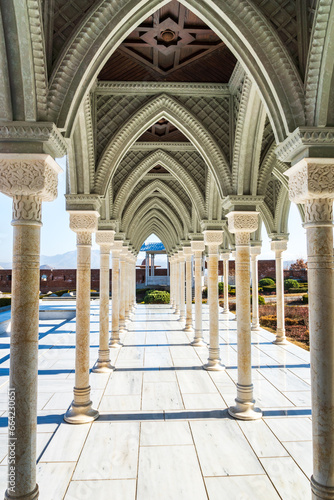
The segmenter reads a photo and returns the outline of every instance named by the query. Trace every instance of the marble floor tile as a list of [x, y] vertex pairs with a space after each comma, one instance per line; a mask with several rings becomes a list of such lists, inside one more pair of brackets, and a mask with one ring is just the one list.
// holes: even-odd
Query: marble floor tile
[[269, 477], [279, 494], [283, 500], [311, 500], [311, 490], [309, 481], [293, 460], [291, 457], [280, 457], [278, 458], [264, 458], [260, 460]]
[[201, 466], [202, 472], [204, 476], [222, 476], [250, 474], [265, 474], [254, 452], [251, 448], [236, 421], [233, 421], [228, 418], [224, 418], [219, 421], [193, 421], [190, 423], [193, 434], [194, 440]]
[[136, 480], [132, 479], [126, 480], [100, 480], [97, 478], [96, 480], [88, 481], [72, 481], [70, 484], [64, 500], [94, 499], [99, 500], [123, 500], [135, 500], [136, 494]]
[[258, 457], [271, 457], [288, 456], [288, 453], [268, 427], [263, 420], [251, 421], [245, 421], [239, 420], [238, 423], [240, 426], [248, 441]]
[[313, 458], [313, 454], [312, 441], [298, 441], [294, 442], [284, 442], [285, 447], [291, 456], [299, 466], [306, 475], [306, 476], [310, 478], [313, 472], [313, 464], [312, 460]]
[[138, 479], [137, 500], [174, 500], [178, 499], [187, 500], [207, 500], [207, 497], [195, 450], [193, 446], [149, 446], [140, 448], [139, 460]]
[[98, 478], [101, 479], [135, 479], [137, 475], [137, 469], [139, 438], [139, 423], [135, 422], [118, 423], [112, 422], [96, 421], [92, 425], [79, 459], [73, 476], [73, 480], [89, 480]]
[[102, 398], [100, 403], [98, 407], [99, 411], [106, 412], [123, 411], [123, 412], [141, 410], [141, 395], [124, 395], [110, 396], [104, 395]]
[[183, 404], [181, 396], [179, 389], [178, 384], [174, 382], [161, 382], [156, 383], [143, 383], [142, 406], [142, 410], [180, 409], [183, 408]]
[[184, 400], [184, 405], [186, 409], [211, 409], [216, 408], [225, 409], [226, 407], [225, 401], [223, 399], [220, 394], [216, 393], [214, 394], [210, 393], [208, 394], [182, 394], [183, 402]]
[[220, 500], [224, 499], [233, 500], [280, 500], [281, 498], [266, 475], [252, 475], [250, 476], [241, 476], [219, 477], [215, 477], [205, 478], [205, 482], [208, 494], [209, 500]]
[[141, 422], [141, 429], [140, 446], [156, 446], [189, 445], [193, 445], [193, 442], [188, 422], [170, 422], [167, 421], [163, 422]]
[[72, 425], [64, 422], [60, 425], [49, 444], [45, 450], [39, 462], [74, 462], [78, 460], [82, 447], [87, 437], [91, 425]]
[[39, 499], [58, 500], [62, 500], [64, 496], [73, 472], [75, 465], [74, 463], [39, 463], [37, 466], [37, 483], [39, 487]]
[[287, 398], [294, 404], [299, 407], [303, 407], [304, 406], [310, 408], [311, 406], [311, 392], [309, 391], [288, 391], [283, 393], [285, 396]]
[[125, 372], [119, 371], [114, 371], [111, 375], [104, 394], [109, 396], [112, 395], [141, 395], [142, 386], [143, 372], [137, 371], [129, 371]]
[[271, 418], [265, 419], [266, 423], [279, 440], [283, 442], [286, 441], [304, 441], [312, 439], [312, 423], [310, 419], [302, 417], [280, 417], [282, 418], [269, 419]]
[[179, 370], [181, 371], [177, 371], [177, 376], [180, 387], [182, 393], [190, 394], [191, 393], [196, 394], [205, 393], [203, 394], [212, 393], [217, 393], [217, 389], [211, 379], [208, 373], [204, 370], [197, 370], [191, 371], [187, 370], [183, 371]]

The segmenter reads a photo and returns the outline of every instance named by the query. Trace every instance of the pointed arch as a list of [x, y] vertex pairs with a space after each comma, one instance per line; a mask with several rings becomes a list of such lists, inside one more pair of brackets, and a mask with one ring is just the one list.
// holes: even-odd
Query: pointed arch
[[[334, 3], [330, 0], [318, 0], [318, 2], [315, 14], [311, 38], [306, 71], [305, 96], [306, 125], [311, 126], [323, 127], [328, 125], [328, 118], [331, 92], [333, 94], [334, 62], [333, 50], [334, 44]], [[334, 111], [332, 108], [331, 113], [334, 119]], [[334, 123], [329, 124], [334, 126]], [[334, 106], [332, 100], [332, 107]]]
[[179, 220], [175, 214], [166, 203], [162, 200], [158, 198], [153, 198], [144, 203], [137, 211], [135, 215], [129, 223], [126, 229], [126, 233], [132, 234], [140, 221], [143, 219], [146, 214], [153, 210], [155, 210], [157, 214], [160, 209], [162, 215], [169, 220], [173, 227], [174, 227], [179, 239], [183, 239], [187, 232], [187, 228], [183, 228]]
[[131, 193], [135, 187], [151, 169], [158, 164], [159, 164], [171, 173], [179, 182], [191, 200], [196, 211], [199, 219], [204, 218], [205, 206], [203, 197], [197, 185], [182, 165], [164, 150], [159, 149], [159, 150], [153, 152], [143, 159], [131, 173], [121, 187], [116, 197], [113, 208], [113, 217], [117, 219], [121, 218], [125, 206]]
[[130, 118], [116, 134], [111, 138], [104, 151], [99, 162], [95, 178], [95, 185], [94, 192], [97, 194], [104, 194], [110, 181], [124, 156], [128, 150], [143, 132], [157, 121], [163, 118], [168, 120], [182, 132], [195, 146], [206, 162], [215, 179], [221, 197], [225, 196], [231, 192], [231, 181], [230, 170], [226, 159], [223, 153], [212, 136], [206, 129], [201, 122], [180, 103], [169, 95], [163, 94], [154, 97], [133, 114]]
[[191, 222], [190, 216], [186, 207], [183, 202], [173, 190], [161, 180], [157, 179], [144, 186], [136, 195], [127, 208], [122, 219], [120, 219], [123, 230], [127, 230], [126, 229], [144, 200], [150, 197], [154, 196], [154, 191], [158, 191], [171, 201], [177, 210], [179, 216], [183, 222], [184, 227], [190, 230]]
[[[182, 4], [191, 10], [213, 29], [240, 61], [258, 87], [271, 119], [277, 142], [283, 141], [286, 136], [298, 126], [304, 125], [303, 86], [297, 69], [288, 52], [270, 24], [251, 0], [231, 0], [227, 3], [216, 0], [179, 0]], [[101, 0], [94, 4], [65, 47], [56, 64], [50, 83], [49, 102], [50, 118], [69, 134], [78, 108], [83, 98], [93, 84], [100, 70], [125, 37], [145, 19], [155, 11], [166, 4], [169, 0], [120, 0], [116, 2], [109, 0]]]
[[[166, 234], [169, 234], [171, 238], [175, 242], [179, 242], [181, 238], [177, 234], [175, 229], [173, 226], [165, 216], [156, 210], [154, 209], [148, 213], [144, 216], [141, 222], [136, 229], [133, 235], [130, 232], [128, 235], [130, 240], [137, 242], [137, 232], [139, 236], [139, 229], [142, 227], [149, 227], [151, 220], [154, 220], [156, 228], [162, 227], [166, 229]], [[156, 234], [160, 237], [157, 233], [156, 230]]]
[[159, 225], [153, 216], [149, 223], [141, 224], [138, 230], [138, 234], [136, 236], [134, 244], [135, 248], [139, 251], [142, 245], [147, 238], [153, 233], [157, 235], [160, 239], [164, 245], [167, 253], [169, 254], [172, 248], [177, 244], [177, 240], [173, 238], [172, 234], [171, 229], [164, 226], [160, 221]]

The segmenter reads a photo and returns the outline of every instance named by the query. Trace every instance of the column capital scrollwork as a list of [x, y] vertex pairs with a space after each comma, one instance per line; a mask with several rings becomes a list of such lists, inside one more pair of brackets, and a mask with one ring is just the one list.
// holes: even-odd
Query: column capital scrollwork
[[18, 196], [36, 196], [42, 201], [53, 201], [57, 196], [58, 173], [63, 172], [61, 168], [50, 155], [42, 154], [0, 154], [0, 191], [5, 194], [11, 197]]
[[236, 239], [238, 234], [239, 233], [251, 233], [257, 230], [258, 226], [258, 212], [250, 211], [235, 211], [227, 214], [228, 222], [228, 228], [230, 232], [236, 234]]
[[287, 240], [274, 240], [272, 241], [271, 242], [271, 250], [275, 252], [282, 252], [287, 250]]
[[195, 240], [191, 241], [191, 250], [194, 252], [203, 252], [205, 249], [205, 244], [203, 240]]
[[115, 231], [109, 230], [98, 230], [95, 235], [95, 241], [100, 247], [102, 251], [102, 247], [106, 247], [110, 252], [111, 247], [113, 244]]
[[70, 229], [74, 231], [77, 235], [77, 245], [91, 245], [92, 241], [92, 233], [97, 232], [99, 213], [96, 211], [69, 211], [70, 217]]
[[13, 224], [41, 224], [41, 206], [43, 201], [53, 201], [57, 196], [58, 174], [63, 171], [50, 155], [42, 154], [0, 154], [0, 192], [13, 198]]
[[219, 246], [222, 244], [223, 238], [223, 231], [221, 230], [205, 230], [204, 232], [203, 230], [204, 238], [204, 242], [206, 246]]
[[334, 158], [304, 158], [284, 173], [289, 179], [289, 196], [290, 200], [296, 203], [304, 203], [308, 200], [317, 199], [334, 199]]

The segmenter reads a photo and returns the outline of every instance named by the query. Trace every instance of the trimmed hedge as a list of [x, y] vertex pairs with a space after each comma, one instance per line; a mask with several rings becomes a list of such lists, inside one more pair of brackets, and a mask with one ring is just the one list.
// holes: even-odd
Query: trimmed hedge
[[[263, 296], [259, 295], [258, 296], [258, 304], [261, 305], [265, 305], [265, 300]], [[251, 294], [250, 299], [252, 302], [252, 296]]]
[[306, 287], [299, 287], [297, 288], [291, 288], [288, 290], [290, 294], [291, 293], [304, 293], [308, 292], [308, 288]]
[[267, 294], [271, 294], [272, 292], [276, 292], [276, 285], [272, 285], [274, 286], [263, 286], [262, 289], [263, 293]]
[[308, 304], [308, 294], [307, 294], [303, 296], [302, 299], [302, 300], [304, 304]]
[[[222, 282], [218, 282], [218, 287], [219, 295], [223, 295], [224, 293], [224, 283]], [[229, 284], [228, 286], [228, 290], [229, 294], [230, 292], [232, 289], [232, 288]]]
[[0, 298], [0, 307], [4, 307], [10, 305], [11, 305], [11, 298]]
[[284, 281], [284, 289], [287, 290], [291, 289], [292, 288], [299, 288], [299, 282], [293, 279], [287, 279], [285, 280]]
[[144, 299], [144, 303], [147, 304], [168, 304], [170, 301], [170, 293], [165, 291], [153, 290], [151, 290], [146, 292]]
[[259, 286], [263, 287], [274, 286], [275, 288], [275, 281], [273, 279], [269, 278], [264, 278], [259, 281]]

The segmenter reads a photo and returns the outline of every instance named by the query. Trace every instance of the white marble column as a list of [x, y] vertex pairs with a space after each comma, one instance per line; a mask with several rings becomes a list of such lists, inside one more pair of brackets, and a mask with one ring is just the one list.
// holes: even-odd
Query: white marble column
[[204, 241], [191, 241], [191, 248], [194, 254], [195, 276], [195, 333], [193, 341], [191, 343], [192, 346], [199, 347], [206, 346], [206, 343], [204, 342], [202, 325], [202, 254], [205, 249]]
[[122, 249], [122, 241], [118, 240], [114, 241], [112, 249], [112, 334], [110, 340], [109, 346], [112, 348], [118, 348], [122, 346], [120, 339], [119, 305], [120, 300], [119, 295], [119, 278], [120, 256]]
[[133, 265], [132, 270], [132, 312], [133, 310], [133, 313], [136, 308], [136, 268], [137, 256], [135, 255], [133, 256], [132, 265]]
[[97, 231], [97, 226], [99, 213], [95, 211], [69, 211], [70, 215], [70, 228], [77, 234], [77, 268], [76, 291], [76, 339], [75, 362], [75, 375], [74, 398], [71, 406], [67, 411], [63, 419], [68, 423], [77, 424], [87, 423], [96, 419], [99, 415], [98, 411], [92, 408], [92, 402], [90, 398], [89, 372], [90, 326], [90, 300], [91, 278], [91, 255], [92, 233]]
[[258, 212], [241, 212], [237, 211], [227, 214], [229, 232], [235, 233], [236, 253], [236, 283], [237, 295], [236, 299], [237, 305], [237, 333], [238, 355], [238, 374], [236, 406], [230, 407], [228, 411], [230, 415], [236, 418], [244, 420], [252, 420], [262, 418], [262, 412], [254, 406], [251, 364], [251, 335], [250, 312], [250, 233], [254, 232], [258, 226]]
[[223, 269], [224, 289], [224, 306], [223, 313], [228, 315], [229, 311], [229, 297], [228, 286], [229, 268], [229, 264], [230, 252], [226, 251], [225, 251], [221, 254], [221, 258], [223, 261]]
[[178, 252], [177, 252], [174, 257], [175, 267], [175, 310], [174, 314], [179, 315], [180, 313], [180, 290], [179, 281], [180, 277], [179, 268], [179, 259]]
[[184, 330], [185, 331], [190, 333], [194, 331], [192, 321], [192, 250], [190, 246], [188, 247], [184, 247], [183, 252], [185, 257], [186, 269], [186, 322]]
[[215, 230], [207, 230], [203, 232], [204, 236], [204, 242], [208, 249], [208, 291], [209, 313], [209, 326], [210, 334], [209, 355], [208, 362], [204, 366], [205, 370], [218, 371], [225, 369], [220, 360], [219, 333], [219, 307], [218, 284], [218, 261], [219, 257], [218, 250], [222, 242], [223, 235], [223, 231]]
[[276, 280], [276, 291], [277, 303], [276, 307], [277, 313], [277, 319], [276, 338], [272, 343], [279, 344], [286, 344], [289, 342], [286, 340], [285, 329], [285, 315], [284, 292], [284, 278], [283, 257], [283, 253], [287, 248], [287, 242], [288, 241], [284, 240], [271, 241], [271, 250], [275, 252]]
[[119, 333], [122, 334], [126, 332], [125, 318], [126, 310], [126, 298], [127, 276], [127, 247], [123, 246], [122, 251], [120, 255], [120, 282], [119, 305]]
[[170, 267], [170, 305], [172, 309], [175, 309], [175, 305], [174, 286], [174, 260], [173, 256], [171, 256], [169, 257]]
[[180, 317], [178, 321], [185, 321], [185, 257], [183, 251], [179, 251], [178, 253], [179, 259], [178, 257], [179, 273], [179, 311]]
[[126, 296], [126, 300], [125, 315], [126, 321], [130, 321], [131, 319], [131, 308], [132, 306], [131, 301], [132, 297], [131, 295], [133, 287], [132, 284], [132, 257], [130, 253], [131, 252], [128, 252], [127, 259], [127, 283]]
[[100, 247], [100, 291], [99, 340], [99, 345], [98, 358], [94, 366], [92, 371], [96, 373], [107, 373], [115, 370], [110, 361], [109, 338], [109, 328], [110, 322], [109, 309], [110, 297], [109, 299], [110, 287], [109, 279], [110, 265], [110, 252], [114, 239], [115, 232], [111, 230], [99, 230], [96, 234], [95, 241]]
[[[8, 467], [8, 486], [4, 499], [36, 500], [40, 495], [36, 481], [36, 446], [37, 400], [38, 348], [39, 318], [40, 254], [40, 234], [42, 201], [53, 201], [57, 196], [58, 175], [62, 170], [49, 155], [37, 154], [0, 154], [0, 192], [13, 198], [13, 255], [11, 321], [9, 395], [10, 405], [15, 401], [15, 414], [9, 405], [10, 421], [8, 444], [12, 445], [11, 454], [13, 461]], [[15, 480], [9, 477], [13, 470], [11, 466], [15, 468]]]
[[333, 209], [334, 187], [333, 175], [334, 169], [334, 159], [307, 158], [300, 161], [285, 173], [289, 178], [289, 194], [290, 200], [296, 203], [305, 203], [305, 225], [307, 238], [308, 270], [309, 321], [310, 331], [311, 379], [312, 406], [313, 448], [313, 474], [311, 478], [312, 499], [317, 500], [334, 499], [334, 344], [334, 279], [333, 256]]
[[251, 246], [250, 250], [251, 260], [251, 268], [252, 290], [252, 324], [251, 329], [254, 331], [260, 331], [259, 316], [259, 309], [258, 286], [258, 257], [261, 253], [261, 246], [257, 245], [258, 246]]

